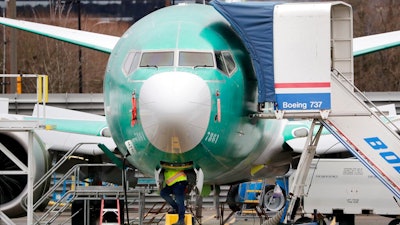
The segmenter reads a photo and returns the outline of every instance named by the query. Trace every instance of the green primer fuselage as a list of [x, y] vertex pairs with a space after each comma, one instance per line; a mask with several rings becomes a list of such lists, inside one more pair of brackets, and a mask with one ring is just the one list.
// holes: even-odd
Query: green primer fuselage
[[[253, 166], [273, 164], [272, 158], [280, 151], [284, 138], [280, 137], [282, 126], [282, 121], [272, 120], [251, 120], [248, 115], [255, 112], [257, 108], [257, 82], [253, 73], [251, 61], [241, 41], [232, 30], [227, 22], [210, 6], [195, 4], [169, 7], [154, 12], [136, 23], [123, 35], [110, 56], [104, 83], [106, 116], [113, 139], [122, 153], [126, 154], [128, 150], [125, 144], [130, 140], [135, 150], [130, 151], [129, 162], [145, 173], [153, 174], [155, 169], [160, 168], [160, 162], [177, 163], [183, 163], [192, 162], [194, 168], [201, 168], [205, 174], [205, 183], [228, 183], [251, 178], [250, 170]], [[207, 83], [211, 97], [210, 101], [211, 109], [207, 128], [201, 141], [192, 149], [179, 153], [174, 153], [159, 149], [152, 144], [144, 131], [140, 116], [144, 113], [139, 106], [141, 99], [140, 93], [144, 82], [156, 74], [173, 71], [189, 73], [199, 77]], [[229, 75], [223, 73], [215, 67], [190, 67], [170, 66], [158, 67], [152, 66], [139, 68], [130, 73], [125, 73], [122, 68], [129, 52], [166, 51], [203, 51], [207, 52], [222, 51], [230, 51], [236, 63], [236, 67], [233, 73]], [[289, 165], [285, 165], [263, 171], [259, 176], [269, 176], [285, 173]], [[138, 103], [136, 108], [138, 117], [134, 125], [131, 124], [132, 118], [132, 93]], [[156, 87], [153, 93], [158, 94]]]

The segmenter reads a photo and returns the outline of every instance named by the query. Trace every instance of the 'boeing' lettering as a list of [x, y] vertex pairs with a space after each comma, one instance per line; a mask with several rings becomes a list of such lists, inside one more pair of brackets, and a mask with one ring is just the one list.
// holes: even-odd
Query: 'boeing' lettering
[[303, 103], [297, 102], [293, 103], [287, 102], [283, 102], [283, 108], [286, 109], [307, 109], [307, 103]]
[[393, 166], [393, 167], [400, 175], [400, 157], [394, 152], [389, 150], [387, 145], [377, 137], [372, 137], [368, 138], [364, 138], [364, 140], [369, 144], [367, 145], [371, 146], [374, 150], [381, 151], [379, 154], [386, 162]]

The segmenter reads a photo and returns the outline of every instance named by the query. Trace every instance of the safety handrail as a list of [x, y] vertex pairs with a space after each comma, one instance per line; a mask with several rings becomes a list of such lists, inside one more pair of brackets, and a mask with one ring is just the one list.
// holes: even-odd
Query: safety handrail
[[36, 190], [38, 187], [39, 186], [49, 179], [52, 174], [67, 160], [68, 160], [71, 155], [78, 149], [83, 145], [96, 145], [96, 146], [100, 143], [88, 142], [86, 143], [80, 143], [76, 144], [73, 148], [63, 155], [63, 156], [57, 163], [53, 165], [53, 167], [49, 170], [34, 184], [33, 189], [34, 190]]
[[[48, 199], [48, 196], [56, 191], [63, 183], [65, 181], [72, 176], [75, 175], [75, 187], [79, 187], [79, 172], [81, 167], [111, 167], [111, 166], [115, 167], [115, 164], [108, 163], [104, 164], [76, 164], [59, 179], [50, 189], [37, 200], [33, 206], [34, 211], [44, 202]], [[60, 208], [57, 214], [53, 215], [48, 222], [54, 221], [68, 206], [69, 202], [75, 199], [77, 191], [75, 190], [71, 190], [66, 193], [52, 206], [39, 218], [37, 220], [34, 224], [38, 224], [46, 218], [47, 218], [50, 213], [58, 207], [62, 202], [66, 204]]]
[[[394, 124], [392, 120], [387, 117], [381, 110], [364, 95], [360, 90], [337, 69], [333, 69], [332, 72], [332, 77], [341, 81], [337, 78], [339, 77], [354, 89], [360, 96], [364, 98], [364, 100], [368, 102], [376, 111], [372, 110], [370, 107], [366, 107], [366, 108], [371, 114], [372, 115], [381, 121], [381, 123], [397, 137], [399, 136], [395, 134], [400, 133], [400, 131], [399, 127], [395, 124]], [[346, 90], [353, 94], [359, 102], [366, 106], [365, 102], [360, 99], [350, 90], [346, 88]], [[379, 117], [380, 116], [387, 120], [387, 122], [391, 124], [396, 131], [392, 129], [385, 123], [381, 120], [383, 119]], [[338, 82], [343, 86], [344, 86], [343, 82]]]

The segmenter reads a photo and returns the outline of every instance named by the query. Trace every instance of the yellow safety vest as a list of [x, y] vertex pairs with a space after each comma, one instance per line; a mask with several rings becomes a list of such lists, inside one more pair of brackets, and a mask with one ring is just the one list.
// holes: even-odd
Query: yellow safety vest
[[186, 174], [181, 170], [175, 170], [167, 169], [164, 174], [165, 178], [165, 183], [169, 186], [171, 186], [176, 183], [182, 181], [186, 181], [187, 179]]

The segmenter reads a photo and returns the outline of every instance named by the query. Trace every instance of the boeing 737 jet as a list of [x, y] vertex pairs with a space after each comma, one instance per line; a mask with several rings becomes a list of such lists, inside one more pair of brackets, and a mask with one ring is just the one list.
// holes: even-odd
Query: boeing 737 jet
[[[293, 122], [286, 120], [249, 118], [250, 115], [258, 112], [258, 94], [257, 79], [254, 73], [251, 59], [242, 41], [228, 23], [211, 5], [188, 4], [168, 7], [155, 11], [134, 24], [120, 37], [94, 33], [30, 22], [1, 18], [1, 24], [103, 52], [110, 55], [104, 78], [104, 104], [107, 127], [116, 146], [132, 165], [145, 174], [156, 176], [163, 167], [177, 167], [194, 171], [200, 184], [209, 185], [232, 184], [253, 179], [283, 175], [291, 168], [292, 152], [288, 146], [283, 148], [285, 141], [298, 137], [303, 137], [308, 128], [305, 123]], [[355, 39], [355, 54], [359, 55], [374, 51], [377, 44], [369, 44], [369, 40]], [[396, 32], [395, 39], [379, 38], [379, 44], [384, 40], [390, 44], [399, 45], [399, 32]], [[357, 41], [367, 43], [358, 49]], [[1, 209], [7, 211], [4, 206], [8, 202], [1, 202]], [[15, 205], [8, 208], [10, 213]]]

